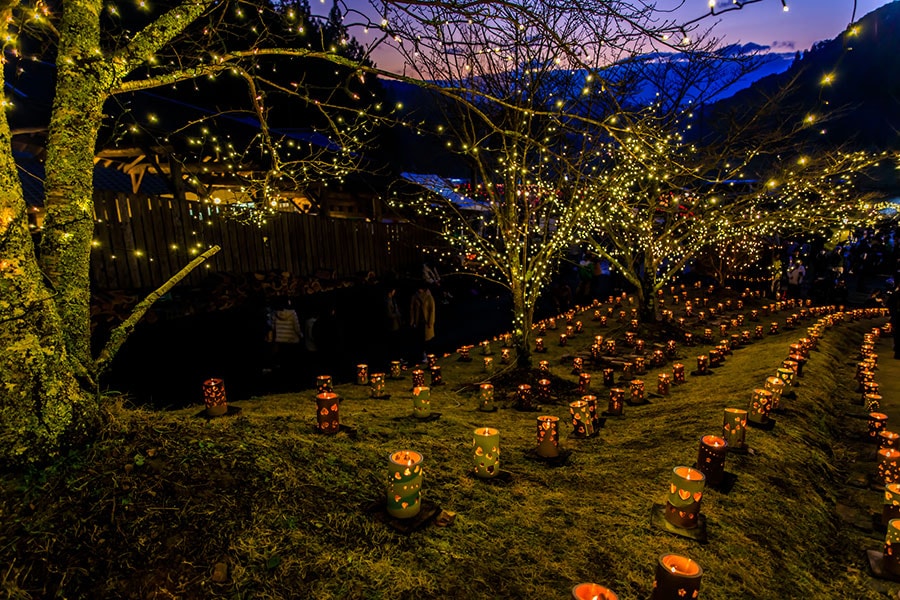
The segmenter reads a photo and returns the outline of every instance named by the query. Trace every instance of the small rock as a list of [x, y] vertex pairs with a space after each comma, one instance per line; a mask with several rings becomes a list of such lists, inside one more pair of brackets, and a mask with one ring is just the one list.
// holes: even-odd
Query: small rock
[[222, 583], [228, 580], [228, 568], [227, 564], [223, 562], [219, 562], [214, 565], [213, 572], [211, 577], [211, 581], [218, 583]]
[[441, 527], [445, 527], [451, 525], [455, 519], [456, 513], [450, 511], [442, 510], [438, 516], [435, 521], [436, 526]]

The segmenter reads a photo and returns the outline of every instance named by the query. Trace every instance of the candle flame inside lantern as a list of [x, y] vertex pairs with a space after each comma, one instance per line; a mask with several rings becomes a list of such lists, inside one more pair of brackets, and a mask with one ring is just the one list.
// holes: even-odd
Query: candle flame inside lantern
[[672, 554], [662, 556], [661, 561], [666, 568], [672, 573], [676, 573], [691, 576], [696, 575], [700, 573], [700, 567], [696, 562], [686, 557]]

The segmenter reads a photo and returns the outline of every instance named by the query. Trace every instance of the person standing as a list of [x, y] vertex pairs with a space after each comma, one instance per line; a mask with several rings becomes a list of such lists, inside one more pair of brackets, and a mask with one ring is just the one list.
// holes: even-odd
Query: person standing
[[806, 270], [801, 260], [797, 258], [787, 274], [788, 284], [788, 294], [789, 298], [798, 299], [802, 297], [801, 290], [801, 286], [804, 280], [806, 274]]
[[290, 300], [285, 300], [274, 313], [273, 339], [275, 346], [276, 368], [281, 366], [283, 362], [293, 363], [299, 358], [298, 352], [303, 334], [297, 313], [293, 308]]
[[397, 358], [398, 346], [398, 338], [400, 335], [402, 320], [402, 315], [397, 303], [396, 296], [396, 287], [391, 286], [387, 290], [384, 300], [383, 313], [385, 325], [386, 345], [387, 354], [386, 358], [391, 359]]
[[430, 346], [430, 342], [435, 336], [435, 315], [436, 309], [434, 299], [428, 286], [424, 282], [419, 284], [418, 289], [411, 299], [410, 308], [410, 325], [413, 331], [413, 353], [412, 357], [415, 362], [424, 361], [425, 355]]

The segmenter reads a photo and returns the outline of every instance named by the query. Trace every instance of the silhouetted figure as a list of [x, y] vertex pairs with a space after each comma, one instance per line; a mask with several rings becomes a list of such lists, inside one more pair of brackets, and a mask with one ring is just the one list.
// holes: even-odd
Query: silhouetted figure
[[434, 299], [427, 285], [423, 281], [418, 287], [410, 302], [410, 326], [412, 330], [412, 354], [410, 358], [410, 362], [422, 362], [435, 336], [435, 318], [436, 308]]

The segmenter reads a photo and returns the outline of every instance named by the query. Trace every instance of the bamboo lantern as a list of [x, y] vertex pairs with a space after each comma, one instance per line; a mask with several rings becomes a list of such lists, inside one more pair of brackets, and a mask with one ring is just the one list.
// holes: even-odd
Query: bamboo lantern
[[685, 383], [685, 366], [681, 363], [673, 363], [673, 382], [676, 384], [681, 384]]
[[329, 434], [334, 434], [338, 432], [340, 428], [339, 411], [339, 397], [336, 393], [330, 392], [321, 392], [316, 395], [317, 417], [317, 429], [320, 433]]
[[366, 385], [369, 383], [368, 368], [368, 364], [357, 364], [357, 370], [356, 385]]
[[579, 334], [583, 332], [584, 328], [583, 322], [579, 320], [575, 322], [574, 329], [574, 334]]
[[537, 387], [536, 394], [538, 403], [549, 403], [550, 399], [550, 395], [551, 381], [548, 379], [541, 379], [537, 381]]
[[481, 411], [489, 412], [494, 410], [494, 386], [489, 383], [480, 384], [479, 397], [479, 402], [478, 409]]
[[630, 382], [630, 395], [632, 404], [636, 405], [645, 403], [645, 395], [644, 382], [641, 380], [635, 379]]
[[800, 363], [797, 361], [790, 358], [782, 361], [782, 368], [791, 370], [792, 374], [792, 379], [799, 376], [800, 368]]
[[710, 328], [706, 328], [704, 329], [703, 338], [704, 342], [708, 342], [706, 343], [712, 342], [713, 334], [712, 329]]
[[900, 483], [900, 450], [892, 448], [880, 448], [877, 453], [878, 463], [876, 469], [876, 475], [879, 482], [884, 484], [893, 483]]
[[646, 365], [646, 361], [644, 357], [638, 356], [634, 358], [634, 373], [638, 375], [643, 375], [647, 373]]
[[886, 414], [878, 412], [873, 412], [868, 414], [867, 429], [867, 436], [870, 441], [877, 441], [879, 432], [885, 429], [888, 418]]
[[209, 417], [221, 416], [227, 414], [227, 398], [223, 379], [219, 378], [211, 378], [203, 381], [202, 388], [206, 413]]
[[776, 409], [780, 407], [782, 398], [782, 394], [784, 390], [784, 381], [777, 377], [768, 377], [764, 384], [764, 388], [772, 393], [772, 410]]
[[753, 321], [758, 321], [759, 317], [759, 311], [756, 309], [752, 309], [750, 313], [750, 319]]
[[882, 398], [881, 394], [865, 394], [864, 397], [864, 404], [866, 412], [874, 412], [880, 410], [880, 405]]
[[618, 596], [613, 591], [606, 587], [595, 583], [580, 583], [572, 588], [572, 596], [573, 600], [618, 600]]
[[600, 326], [602, 327], [606, 327], [608, 323], [608, 318], [606, 315], [602, 315], [600, 319]]
[[607, 354], [612, 355], [616, 355], [616, 343], [615, 339], [610, 338], [605, 341], [605, 345]]
[[424, 457], [420, 453], [409, 450], [401, 450], [389, 454], [389, 461], [387, 495], [387, 510], [390, 515], [396, 518], [412, 518], [420, 512], [421, 506], [421, 490], [423, 479], [422, 461]]
[[[708, 353], [709, 367], [719, 367], [723, 361], [724, 358], [722, 353], [717, 346], [716, 348], [711, 348]], [[699, 361], [698, 363], [698, 371], [699, 369]]]
[[565, 330], [566, 335], [570, 338], [575, 335], [575, 330], [574, 326], [570, 325], [568, 325]]
[[586, 394], [590, 390], [591, 384], [591, 373], [581, 371], [579, 375], [578, 391], [582, 394]]
[[557, 324], [556, 319], [552, 317], [548, 319], [548, 328], [552, 330], [556, 330], [557, 328]]
[[333, 380], [331, 375], [317, 375], [316, 385], [317, 393], [328, 393], [333, 392]]
[[544, 341], [542, 337], [537, 337], [535, 340], [535, 352], [541, 353], [546, 351], [546, 349], [544, 345]]
[[596, 431], [600, 428], [600, 418], [597, 409], [597, 397], [593, 395], [588, 394], [582, 396], [581, 400], [585, 401], [588, 405], [588, 409], [593, 429]]
[[399, 379], [401, 376], [401, 362], [397, 360], [390, 361], [389, 373], [391, 378], [395, 379]]
[[602, 370], [603, 382], [604, 387], [610, 387], [614, 386], [614, 369], [610, 368], [606, 368]]
[[442, 378], [441, 370], [441, 366], [435, 365], [430, 367], [430, 377], [432, 386], [440, 385], [443, 383]]
[[456, 351], [458, 352], [460, 361], [467, 362], [471, 361], [470, 352], [470, 348], [467, 346], [463, 346]]
[[883, 568], [889, 573], [894, 576], [900, 576], [900, 519], [891, 519], [887, 525], [883, 553]]
[[545, 336], [547, 330], [546, 325], [544, 322], [540, 322], [538, 326], [538, 335], [541, 336]]
[[730, 335], [729, 342], [730, 349], [733, 350], [739, 348], [741, 341], [741, 337], [739, 333], [735, 333]]
[[723, 480], [727, 449], [727, 442], [724, 438], [712, 435], [705, 435], [700, 438], [700, 442], [697, 463], [697, 468], [704, 473], [709, 484], [715, 486], [720, 484]]
[[500, 359], [502, 364], [509, 364], [511, 360], [511, 354], [509, 348], [501, 348], [501, 355]]
[[569, 403], [569, 411], [572, 418], [573, 432], [576, 437], [587, 437], [594, 434], [594, 424], [587, 402], [583, 400], [577, 400]]
[[743, 330], [741, 333], [741, 343], [745, 344], [749, 344], [751, 341], [751, 335], [749, 330]]
[[413, 413], [416, 418], [426, 418], [431, 415], [430, 392], [430, 388], [425, 386], [413, 387]]
[[604, 339], [602, 335], [596, 335], [594, 338], [594, 344], [598, 346], [602, 346]]
[[757, 339], [762, 339], [764, 336], [764, 330], [762, 325], [757, 325], [755, 328], [754, 333], [754, 337]]
[[892, 519], [900, 518], [900, 483], [890, 483], [885, 485], [884, 493], [882, 517], [881, 521], [884, 526]]
[[624, 408], [625, 390], [621, 388], [611, 388], [608, 407], [608, 414], [616, 416], [622, 415]]
[[599, 321], [601, 318], [601, 314], [600, 310], [596, 309], [598, 310], [594, 310], [593, 315], [593, 320], [595, 321]]
[[634, 331], [629, 331], [625, 333], [625, 344], [628, 346], [633, 346], [634, 344], [635, 339], [636, 335]]
[[746, 427], [748, 416], [748, 411], [736, 408], [724, 408], [723, 431], [723, 436], [727, 444], [727, 448], [736, 449], [744, 448], [745, 443]]
[[770, 324], [770, 328], [769, 333], [772, 334], [777, 334], [779, 330], [779, 326], [777, 322], [771, 322]]
[[781, 367], [776, 370], [776, 375], [784, 382], [785, 390], [789, 390], [793, 384], [794, 374], [793, 370], [789, 368]]
[[491, 355], [492, 353], [491, 345], [489, 340], [485, 340], [480, 343], [481, 351], [482, 355], [485, 356]]
[[766, 424], [769, 420], [769, 414], [772, 408], [773, 398], [772, 392], [761, 388], [757, 388], [752, 391], [751, 396], [748, 413], [748, 417], [749, 421], [759, 424]]
[[634, 374], [634, 362], [623, 362], [623, 379], [632, 379]]
[[559, 430], [558, 426], [559, 418], [555, 416], [544, 415], [537, 417], [537, 445], [536, 452], [539, 456], [547, 458], [557, 457], [559, 454]]
[[709, 357], [706, 355], [698, 355], [697, 358], [697, 371], [700, 373], [706, 373], [708, 369], [709, 365]]
[[633, 332], [637, 332], [639, 327], [639, 321], [636, 319], [631, 319], [629, 325], [629, 330]]
[[486, 355], [483, 359], [483, 371], [489, 374], [493, 372], [493, 358]]
[[519, 408], [526, 409], [533, 409], [535, 406], [531, 385], [527, 384], [522, 384], [518, 386], [517, 393], [517, 400]]
[[884, 429], [883, 429], [877, 433], [878, 448], [889, 448], [898, 449], [900, 446], [900, 434]]
[[863, 398], [867, 395], [878, 395], [879, 389], [879, 383], [872, 381], [863, 381]]
[[420, 387], [425, 386], [425, 378], [424, 371], [420, 369], [415, 369], [411, 372], [412, 378], [412, 383], [413, 387]]
[[704, 473], [700, 470], [685, 466], [678, 466], [673, 468], [665, 515], [668, 522], [677, 527], [688, 529], [698, 527], [698, 517], [706, 479]]
[[727, 334], [728, 326], [726, 323], [721, 323], [719, 327], [719, 332], [720, 336], [724, 337]]
[[473, 437], [473, 447], [474, 473], [478, 478], [487, 479], [495, 477], [500, 472], [500, 434], [499, 430], [494, 428], [485, 427], [475, 429]]
[[665, 355], [672, 357], [676, 356], [677, 348], [677, 342], [673, 339], [671, 339], [666, 342], [665, 347]]
[[573, 357], [573, 368], [572, 373], [578, 375], [582, 374], [583, 368], [583, 359], [580, 357]]
[[667, 396], [670, 394], [671, 382], [671, 375], [667, 373], [659, 373], [658, 376], [657, 392], [663, 396]]
[[384, 373], [373, 373], [370, 377], [370, 397], [375, 398], [385, 398], [385, 378]]
[[642, 339], [636, 339], [634, 344], [635, 354], [643, 354], [645, 350], [646, 342]]
[[429, 369], [431, 369], [436, 366], [437, 366], [437, 356], [434, 354], [426, 354], [426, 362]]

